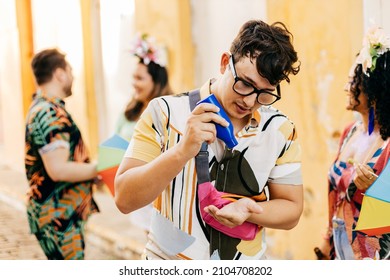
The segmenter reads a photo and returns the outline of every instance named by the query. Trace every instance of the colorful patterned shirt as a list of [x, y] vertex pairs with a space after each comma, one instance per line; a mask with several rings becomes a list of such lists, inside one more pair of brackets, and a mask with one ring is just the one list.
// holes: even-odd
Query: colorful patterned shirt
[[[239, 144], [232, 150], [226, 149], [224, 143], [219, 139], [208, 147], [211, 180], [215, 187], [220, 191], [251, 197], [258, 196], [265, 200], [269, 199], [267, 188], [267, 182], [298, 185], [302, 184], [301, 174], [300, 147], [296, 139], [297, 135], [293, 123], [286, 118], [281, 112], [270, 106], [263, 106], [254, 113], [250, 121], [236, 136]], [[155, 255], [166, 258], [193, 259], [261, 259], [266, 249], [265, 237], [265, 230], [260, 230], [254, 240], [248, 241], [230, 237], [205, 225], [201, 217], [197, 197], [197, 182], [195, 166], [195, 160], [191, 159], [176, 177], [154, 202], [156, 213], [152, 220], [151, 232], [147, 246], [147, 250]], [[162, 97], [152, 100], [136, 126], [134, 134], [125, 156], [149, 162], [178, 143], [184, 133], [187, 117], [190, 113], [189, 98], [187, 93], [182, 95]], [[209, 95], [209, 81], [199, 90], [202, 98]]]
[[[385, 234], [378, 236], [369, 236], [364, 233], [354, 230], [359, 217], [363, 199], [364, 192], [358, 190], [353, 180], [355, 173], [353, 164], [340, 160], [338, 156], [329, 170], [328, 178], [329, 188], [328, 198], [329, 196], [329, 228], [331, 233], [332, 227], [332, 218], [337, 215], [342, 215], [345, 222], [347, 235], [356, 259], [390, 259], [390, 234]], [[380, 174], [388, 161], [390, 156], [390, 144], [388, 139], [373, 155], [371, 159], [366, 163], [372, 168], [376, 174]], [[339, 155], [344, 147], [356, 132], [361, 122], [355, 122], [346, 128], [340, 140]], [[333, 236], [329, 236], [331, 248], [330, 254], [331, 260], [336, 258], [333, 240]]]
[[31, 233], [54, 232], [65, 232], [71, 228], [80, 221], [85, 221], [90, 214], [99, 210], [92, 197], [92, 180], [74, 183], [68, 182], [54, 182], [49, 176], [46, 171], [42, 160], [41, 155], [49, 151], [59, 148], [64, 147], [69, 149], [69, 161], [82, 162], [89, 162], [89, 155], [82, 139], [80, 131], [70, 115], [65, 108], [65, 103], [61, 99], [55, 98], [49, 99], [40, 92], [38, 92], [29, 110], [26, 122], [25, 143], [26, 150], [25, 157], [25, 165], [27, 178], [30, 186], [28, 193], [28, 203], [27, 207], [28, 217]]

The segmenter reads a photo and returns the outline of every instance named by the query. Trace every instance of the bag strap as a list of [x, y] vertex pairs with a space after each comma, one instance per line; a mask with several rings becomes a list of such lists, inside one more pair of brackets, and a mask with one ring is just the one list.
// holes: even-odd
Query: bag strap
[[[209, 145], [205, 142], [203, 142], [201, 148], [199, 152], [195, 157], [196, 168], [197, 172], [198, 182], [199, 184], [210, 181], [209, 166], [208, 157], [209, 159], [209, 154], [207, 150]], [[196, 107], [197, 103], [200, 99], [200, 93], [199, 89], [188, 92], [190, 93], [189, 94], [189, 98], [190, 106], [191, 111]]]

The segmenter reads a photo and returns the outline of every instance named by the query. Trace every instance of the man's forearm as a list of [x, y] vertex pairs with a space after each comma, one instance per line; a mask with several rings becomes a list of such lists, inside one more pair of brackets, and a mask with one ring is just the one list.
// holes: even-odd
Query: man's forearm
[[78, 182], [94, 179], [97, 175], [96, 164], [90, 163], [72, 162], [70, 161], [63, 164], [50, 178], [54, 181], [77, 182]]

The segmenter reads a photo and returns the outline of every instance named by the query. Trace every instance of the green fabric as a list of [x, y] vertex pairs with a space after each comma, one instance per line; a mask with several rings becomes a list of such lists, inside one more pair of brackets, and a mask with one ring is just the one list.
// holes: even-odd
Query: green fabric
[[115, 132], [121, 136], [123, 138], [129, 141], [131, 140], [136, 123], [136, 121], [128, 121], [125, 117], [123, 113], [119, 116], [116, 126], [115, 131]]

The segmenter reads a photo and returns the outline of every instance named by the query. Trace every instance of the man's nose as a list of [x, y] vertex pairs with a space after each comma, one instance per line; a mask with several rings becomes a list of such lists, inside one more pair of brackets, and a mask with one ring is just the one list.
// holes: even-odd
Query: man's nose
[[256, 93], [254, 93], [244, 97], [243, 100], [246, 106], [251, 108], [252, 107], [256, 104], [257, 100], [256, 102], [258, 94]]

